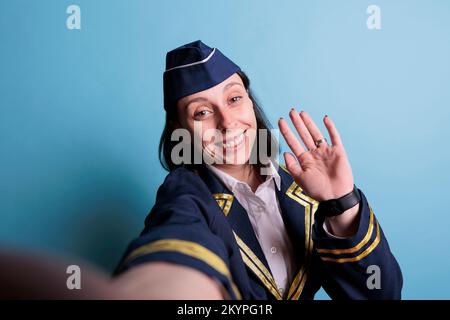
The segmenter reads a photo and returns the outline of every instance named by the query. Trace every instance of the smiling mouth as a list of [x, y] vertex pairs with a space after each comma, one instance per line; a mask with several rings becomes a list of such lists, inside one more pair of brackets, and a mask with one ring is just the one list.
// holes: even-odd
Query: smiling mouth
[[218, 147], [222, 147], [225, 149], [235, 148], [239, 146], [243, 143], [245, 139], [245, 135], [247, 130], [246, 130], [241, 133], [230, 139], [226, 139], [230, 141], [224, 143], [221, 141], [214, 144]]

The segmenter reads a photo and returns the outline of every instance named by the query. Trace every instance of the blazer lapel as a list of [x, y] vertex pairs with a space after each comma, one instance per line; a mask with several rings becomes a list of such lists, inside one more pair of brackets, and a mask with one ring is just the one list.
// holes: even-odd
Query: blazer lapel
[[278, 172], [281, 178], [281, 191], [276, 190], [284, 223], [294, 248], [298, 270], [295, 275], [288, 292], [287, 299], [299, 299], [305, 285], [311, 260], [313, 247], [312, 234], [312, 228], [314, 221], [314, 212], [317, 210], [318, 202], [306, 195], [303, 191], [295, 182], [292, 177], [286, 169], [281, 164]]
[[271, 294], [278, 299], [282, 298], [279, 292], [267, 261], [256, 236], [247, 213], [240, 203], [235, 199], [233, 195], [208, 168], [202, 168], [200, 173], [211, 192], [218, 205], [226, 217], [233, 231], [237, 243], [240, 249], [242, 258], [247, 268], [251, 270]]

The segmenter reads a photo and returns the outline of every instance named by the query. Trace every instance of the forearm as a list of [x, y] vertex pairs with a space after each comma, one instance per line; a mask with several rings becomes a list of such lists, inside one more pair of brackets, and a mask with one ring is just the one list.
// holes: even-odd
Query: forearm
[[[318, 257], [316, 261], [323, 270], [323, 286], [332, 299], [397, 299], [401, 298], [402, 278], [401, 271], [395, 258], [391, 252], [388, 243], [374, 214], [362, 191], [359, 206], [358, 213], [354, 221], [357, 225], [356, 232], [349, 236], [340, 238], [332, 237], [323, 229], [323, 221], [316, 222], [313, 228], [313, 239]], [[326, 229], [330, 229], [328, 224]]]
[[338, 237], [351, 237], [357, 232], [359, 219], [359, 215], [360, 203], [351, 208], [346, 211], [340, 215], [332, 217], [327, 217], [325, 220], [326, 225], [330, 233]]
[[118, 277], [113, 279], [112, 286], [120, 292], [124, 299], [148, 299], [169, 300], [176, 299], [182, 300], [186, 299], [197, 300], [218, 300], [224, 298], [224, 294], [221, 289], [221, 285], [203, 273], [192, 268], [180, 265], [163, 262], [151, 262], [133, 268]]
[[[0, 299], [152, 299], [223, 299], [227, 295], [221, 292], [222, 286], [203, 273], [194, 269], [180, 265], [158, 262], [147, 263], [134, 267], [117, 277], [112, 278], [105, 272], [85, 263], [66, 258], [62, 258], [40, 253], [24, 251], [0, 251]], [[67, 267], [74, 264], [79, 266], [80, 288], [69, 289], [67, 283], [71, 274], [66, 273]]]
[[[63, 258], [45, 253], [25, 250], [20, 250], [0, 249], [0, 299], [111, 299], [120, 298], [119, 292], [111, 290], [111, 278], [104, 272], [94, 267], [79, 260], [68, 257]], [[75, 266], [79, 269], [73, 273], [67, 273], [68, 266]]]

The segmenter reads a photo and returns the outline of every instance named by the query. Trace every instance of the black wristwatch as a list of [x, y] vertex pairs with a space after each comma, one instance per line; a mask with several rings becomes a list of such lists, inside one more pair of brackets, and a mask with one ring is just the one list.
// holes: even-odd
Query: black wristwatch
[[322, 218], [336, 216], [341, 214], [347, 210], [353, 207], [361, 201], [361, 197], [358, 189], [354, 186], [353, 190], [349, 193], [337, 199], [333, 199], [321, 202], [319, 204], [316, 214], [317, 215]]

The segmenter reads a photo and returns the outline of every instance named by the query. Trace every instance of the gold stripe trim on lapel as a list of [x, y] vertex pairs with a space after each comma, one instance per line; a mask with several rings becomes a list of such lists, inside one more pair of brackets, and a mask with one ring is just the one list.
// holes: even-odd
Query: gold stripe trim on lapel
[[[276, 299], [283, 299], [280, 293], [273, 277], [269, 271], [261, 261], [256, 255], [244, 242], [233, 230], [234, 237], [240, 249], [241, 256], [244, 262], [247, 266], [260, 280], [267, 289], [273, 294]], [[234, 199], [233, 195], [222, 193], [217, 193], [212, 195], [223, 212], [225, 216], [227, 216], [231, 208]]]
[[233, 231], [235, 238], [240, 249], [241, 255], [245, 264], [246, 264], [262, 282], [270, 292], [274, 295], [276, 299], [281, 300], [282, 296], [279, 291], [275, 281], [273, 277], [269, 271], [260, 260], [253, 252], [240, 238], [237, 234]]
[[228, 215], [232, 205], [234, 198], [234, 196], [230, 194], [220, 193], [215, 193], [217, 194], [212, 194], [212, 195], [216, 201], [220, 208], [226, 216]]
[[[312, 232], [312, 227], [314, 223], [314, 214], [318, 207], [318, 202], [315, 200], [302, 193], [302, 190], [294, 181], [286, 192], [286, 195], [303, 206], [305, 209], [305, 254], [304, 263], [295, 277], [291, 284], [287, 298], [290, 299], [299, 299], [300, 296], [303, 290], [307, 279], [307, 275], [311, 259], [313, 247]], [[289, 173], [287, 170], [280, 165], [285, 171]]]

